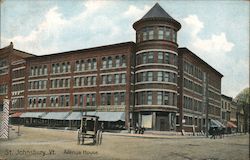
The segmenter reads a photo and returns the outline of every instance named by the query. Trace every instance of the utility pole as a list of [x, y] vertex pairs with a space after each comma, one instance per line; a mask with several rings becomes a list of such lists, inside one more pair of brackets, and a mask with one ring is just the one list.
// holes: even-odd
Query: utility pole
[[208, 133], [209, 128], [208, 127], [208, 119], [209, 105], [209, 95], [208, 84], [209, 76], [207, 73], [206, 78], [206, 95], [205, 93], [206, 99], [206, 121], [205, 119], [206, 125], [206, 136], [208, 139], [209, 134]]

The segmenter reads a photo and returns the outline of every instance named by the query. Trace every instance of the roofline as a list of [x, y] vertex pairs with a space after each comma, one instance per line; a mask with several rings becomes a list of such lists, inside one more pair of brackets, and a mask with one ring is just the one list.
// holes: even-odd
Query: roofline
[[218, 71], [206, 62], [199, 57], [194, 53], [187, 48], [185, 47], [181, 47], [179, 48], [178, 49], [178, 50], [189, 51], [187, 52], [192, 53], [190, 54], [201, 61], [201, 62], [209, 67], [219, 75], [222, 77], [224, 76]]
[[20, 52], [21, 52], [30, 56], [36, 56], [36, 55], [29, 53], [28, 53], [24, 51], [13, 48], [13, 50]]
[[225, 95], [224, 94], [220, 94], [222, 95], [220, 96], [230, 100], [231, 101], [233, 101], [233, 98]]
[[44, 55], [41, 55], [33, 57], [28, 57], [28, 59], [30, 59], [40, 57], [54, 56], [59, 55], [68, 54], [80, 52], [95, 51], [102, 49], [106, 49], [110, 48], [110, 49], [114, 47], [120, 47], [130, 45], [134, 45], [136, 44], [132, 41], [127, 41], [129, 42], [125, 42], [113, 44], [100, 46], [94, 47], [83, 49], [74, 50], [62, 52], [57, 53], [53, 53]]

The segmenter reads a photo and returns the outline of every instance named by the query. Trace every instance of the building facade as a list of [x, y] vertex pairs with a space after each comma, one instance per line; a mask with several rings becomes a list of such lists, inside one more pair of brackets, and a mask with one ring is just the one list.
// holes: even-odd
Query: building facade
[[51, 112], [68, 112], [69, 114], [86, 111], [92, 112], [109, 113], [111, 117], [124, 112], [124, 118], [119, 120], [125, 121], [125, 127], [138, 125], [142, 126], [149, 130], [158, 130], [162, 131], [177, 130], [183, 130], [191, 131], [194, 126], [196, 130], [203, 130], [205, 125], [205, 116], [208, 112], [208, 118], [211, 119], [219, 120], [221, 116], [220, 104], [221, 98], [221, 81], [222, 75], [208, 64], [186, 48], [178, 48], [177, 33], [181, 29], [181, 24], [174, 19], [157, 3], [141, 18], [132, 25], [136, 32], [136, 42], [128, 42], [86, 49], [72, 51], [41, 56], [37, 56], [19, 51], [13, 48], [13, 44], [7, 47], [0, 49], [0, 104], [5, 96], [11, 100], [11, 113], [28, 113], [33, 114], [41, 112], [47, 114]]

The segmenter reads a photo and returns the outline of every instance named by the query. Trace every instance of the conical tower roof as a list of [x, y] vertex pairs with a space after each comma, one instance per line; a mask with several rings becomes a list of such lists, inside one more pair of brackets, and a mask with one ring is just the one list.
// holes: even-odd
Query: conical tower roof
[[156, 3], [142, 18], [142, 19], [153, 18], [158, 18], [156, 17], [160, 18], [173, 19], [158, 3]]
[[133, 24], [133, 27], [136, 28], [136, 26], [137, 26], [142, 23], [146, 21], [159, 20], [167, 21], [171, 23], [175, 26], [176, 26], [176, 27], [178, 31], [181, 27], [181, 24], [170, 16], [157, 2], [142, 18]]

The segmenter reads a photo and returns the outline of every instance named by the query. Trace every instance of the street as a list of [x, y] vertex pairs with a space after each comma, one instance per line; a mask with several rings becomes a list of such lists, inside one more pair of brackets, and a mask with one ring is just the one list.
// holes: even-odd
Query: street
[[129, 159], [138, 160], [168, 160], [166, 159], [175, 160], [184, 160], [182, 159], [192, 160], [249, 160], [249, 135], [241, 135], [227, 136], [222, 139], [212, 139], [200, 137], [167, 136], [154, 138], [155, 137], [142, 137], [144, 136], [132, 137], [123, 135], [103, 133], [103, 143], [99, 146], [91, 144], [88, 140], [85, 145], [77, 145], [76, 136], [76, 131], [68, 131], [38, 128], [21, 127], [21, 136], [16, 136], [8, 141], [0, 140], [0, 160], [23, 159], [40, 159], [51, 160], [76, 159], [83, 160], [87, 159], [108, 160], [125, 160]]

